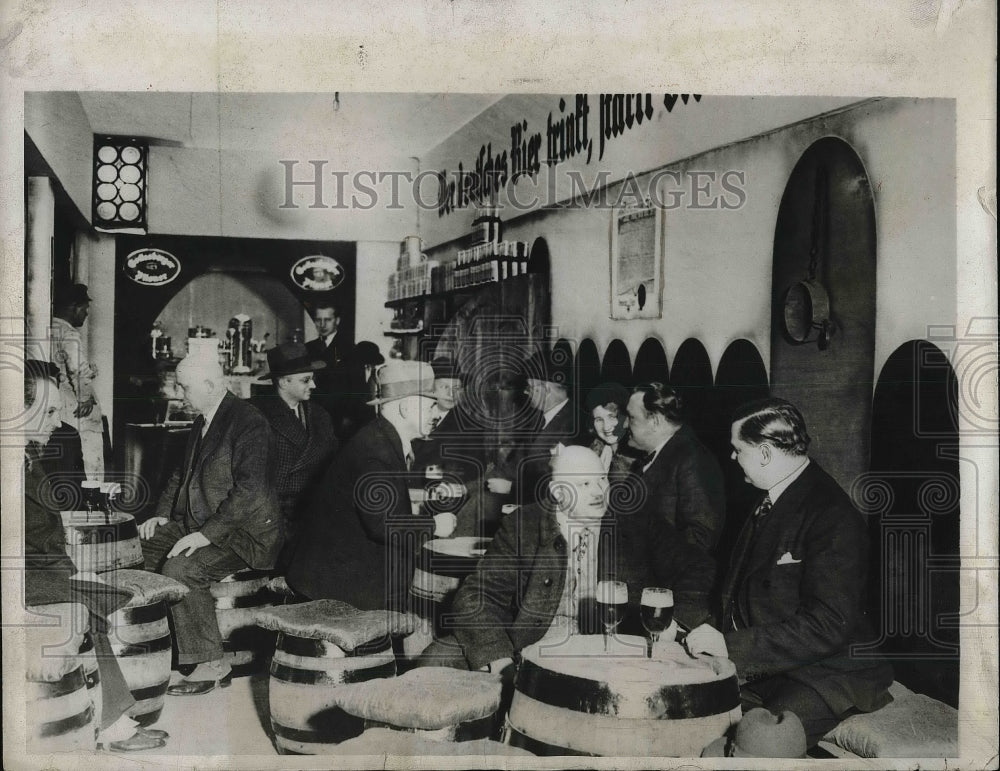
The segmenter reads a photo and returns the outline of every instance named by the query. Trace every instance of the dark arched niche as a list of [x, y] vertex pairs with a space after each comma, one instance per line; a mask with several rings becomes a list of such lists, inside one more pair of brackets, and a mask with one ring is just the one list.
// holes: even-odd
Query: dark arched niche
[[[829, 136], [814, 143], [804, 153], [790, 175], [780, 205], [775, 229], [772, 282], [771, 393], [792, 401], [802, 410], [814, 440], [809, 452], [846, 488], [868, 468], [872, 384], [874, 377], [876, 274], [875, 210], [869, 182], [860, 158], [846, 142]], [[815, 278], [827, 291], [833, 334], [825, 351], [815, 342], [796, 344], [785, 330], [785, 296], [790, 288], [809, 278], [811, 253], [815, 248], [817, 267]]]
[[649, 382], [659, 382], [668, 383], [670, 374], [665, 350], [658, 339], [650, 337], [644, 341], [637, 352], [633, 375], [635, 384]]
[[619, 339], [615, 339], [609, 345], [606, 351], [602, 362], [601, 377], [603, 382], [617, 382], [629, 388], [633, 383], [631, 359], [626, 345]]

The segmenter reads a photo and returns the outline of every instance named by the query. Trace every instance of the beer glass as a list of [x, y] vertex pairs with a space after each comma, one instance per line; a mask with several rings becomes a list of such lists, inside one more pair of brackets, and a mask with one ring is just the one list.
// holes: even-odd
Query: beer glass
[[602, 581], [598, 582], [596, 599], [598, 613], [604, 628], [604, 647], [606, 653], [608, 648], [608, 637], [622, 621], [626, 614], [628, 598], [627, 586], [624, 582], [616, 581]]
[[640, 606], [640, 617], [643, 625], [650, 637], [650, 643], [647, 647], [647, 657], [651, 659], [653, 645], [658, 641], [661, 633], [669, 627], [673, 617], [673, 609], [674, 603], [672, 590], [658, 587], [645, 587], [642, 592]]

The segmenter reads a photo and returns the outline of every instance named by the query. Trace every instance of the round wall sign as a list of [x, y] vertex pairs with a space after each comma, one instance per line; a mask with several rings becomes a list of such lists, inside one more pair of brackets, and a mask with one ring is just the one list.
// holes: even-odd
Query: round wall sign
[[140, 285], [151, 286], [158, 286], [168, 284], [177, 278], [181, 271], [180, 262], [174, 255], [159, 249], [149, 248], [135, 251], [128, 255], [125, 260], [124, 271], [128, 277]]
[[332, 290], [341, 284], [345, 276], [343, 267], [332, 257], [321, 255], [314, 255], [301, 258], [292, 267], [290, 272], [293, 282], [302, 290], [319, 292]]

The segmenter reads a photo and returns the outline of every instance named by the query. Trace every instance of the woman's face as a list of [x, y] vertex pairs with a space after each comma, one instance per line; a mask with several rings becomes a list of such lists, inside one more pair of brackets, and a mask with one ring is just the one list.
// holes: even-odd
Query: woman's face
[[595, 435], [605, 443], [611, 445], [617, 444], [624, 434], [628, 426], [627, 416], [621, 413], [617, 405], [613, 403], [595, 407], [592, 412], [593, 428]]

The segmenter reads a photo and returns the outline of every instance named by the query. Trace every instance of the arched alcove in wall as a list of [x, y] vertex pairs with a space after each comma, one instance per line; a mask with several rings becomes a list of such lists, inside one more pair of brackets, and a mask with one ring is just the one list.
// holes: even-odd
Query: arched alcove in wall
[[601, 378], [603, 382], [617, 382], [629, 388], [633, 383], [631, 359], [629, 352], [624, 342], [619, 339], [615, 339], [609, 344], [602, 361]]
[[762, 493], [745, 481], [743, 473], [737, 463], [731, 459], [730, 435], [731, 417], [739, 406], [753, 400], [765, 398], [769, 395], [767, 375], [763, 360], [756, 346], [748, 340], [740, 339], [731, 343], [723, 353], [717, 369], [704, 440], [716, 456], [723, 471], [726, 484], [727, 520], [718, 550], [719, 565], [727, 565], [740, 530]]
[[588, 392], [595, 386], [601, 382], [601, 364], [599, 351], [594, 341], [589, 338], [585, 338], [580, 342], [576, 356], [576, 369], [581, 396], [585, 399]]
[[633, 379], [636, 384], [648, 382], [659, 382], [668, 383], [670, 372], [665, 351], [662, 345], [658, 339], [650, 337], [644, 341], [637, 352], [633, 374]]
[[870, 612], [878, 638], [873, 648], [892, 660], [897, 679], [912, 688], [958, 707], [959, 639], [957, 620], [959, 605], [960, 468], [958, 459], [957, 380], [945, 353], [928, 341], [916, 340], [905, 343], [890, 355], [881, 371], [874, 392], [871, 435], [871, 472], [860, 480], [852, 492], [857, 505], [868, 514], [870, 541]]
[[[875, 210], [870, 185], [862, 161], [845, 141], [829, 136], [812, 144], [802, 155], [789, 177], [780, 205], [775, 228], [772, 275], [771, 393], [794, 402], [802, 411], [813, 436], [811, 455], [845, 487], [868, 468], [875, 338], [876, 264]], [[823, 320], [827, 321], [828, 344], [824, 347], [818, 338]]]
[[699, 437], [703, 438], [706, 430], [707, 410], [713, 385], [712, 366], [705, 347], [697, 339], [689, 338], [682, 343], [675, 354], [670, 371], [670, 384], [681, 397], [687, 421]]

